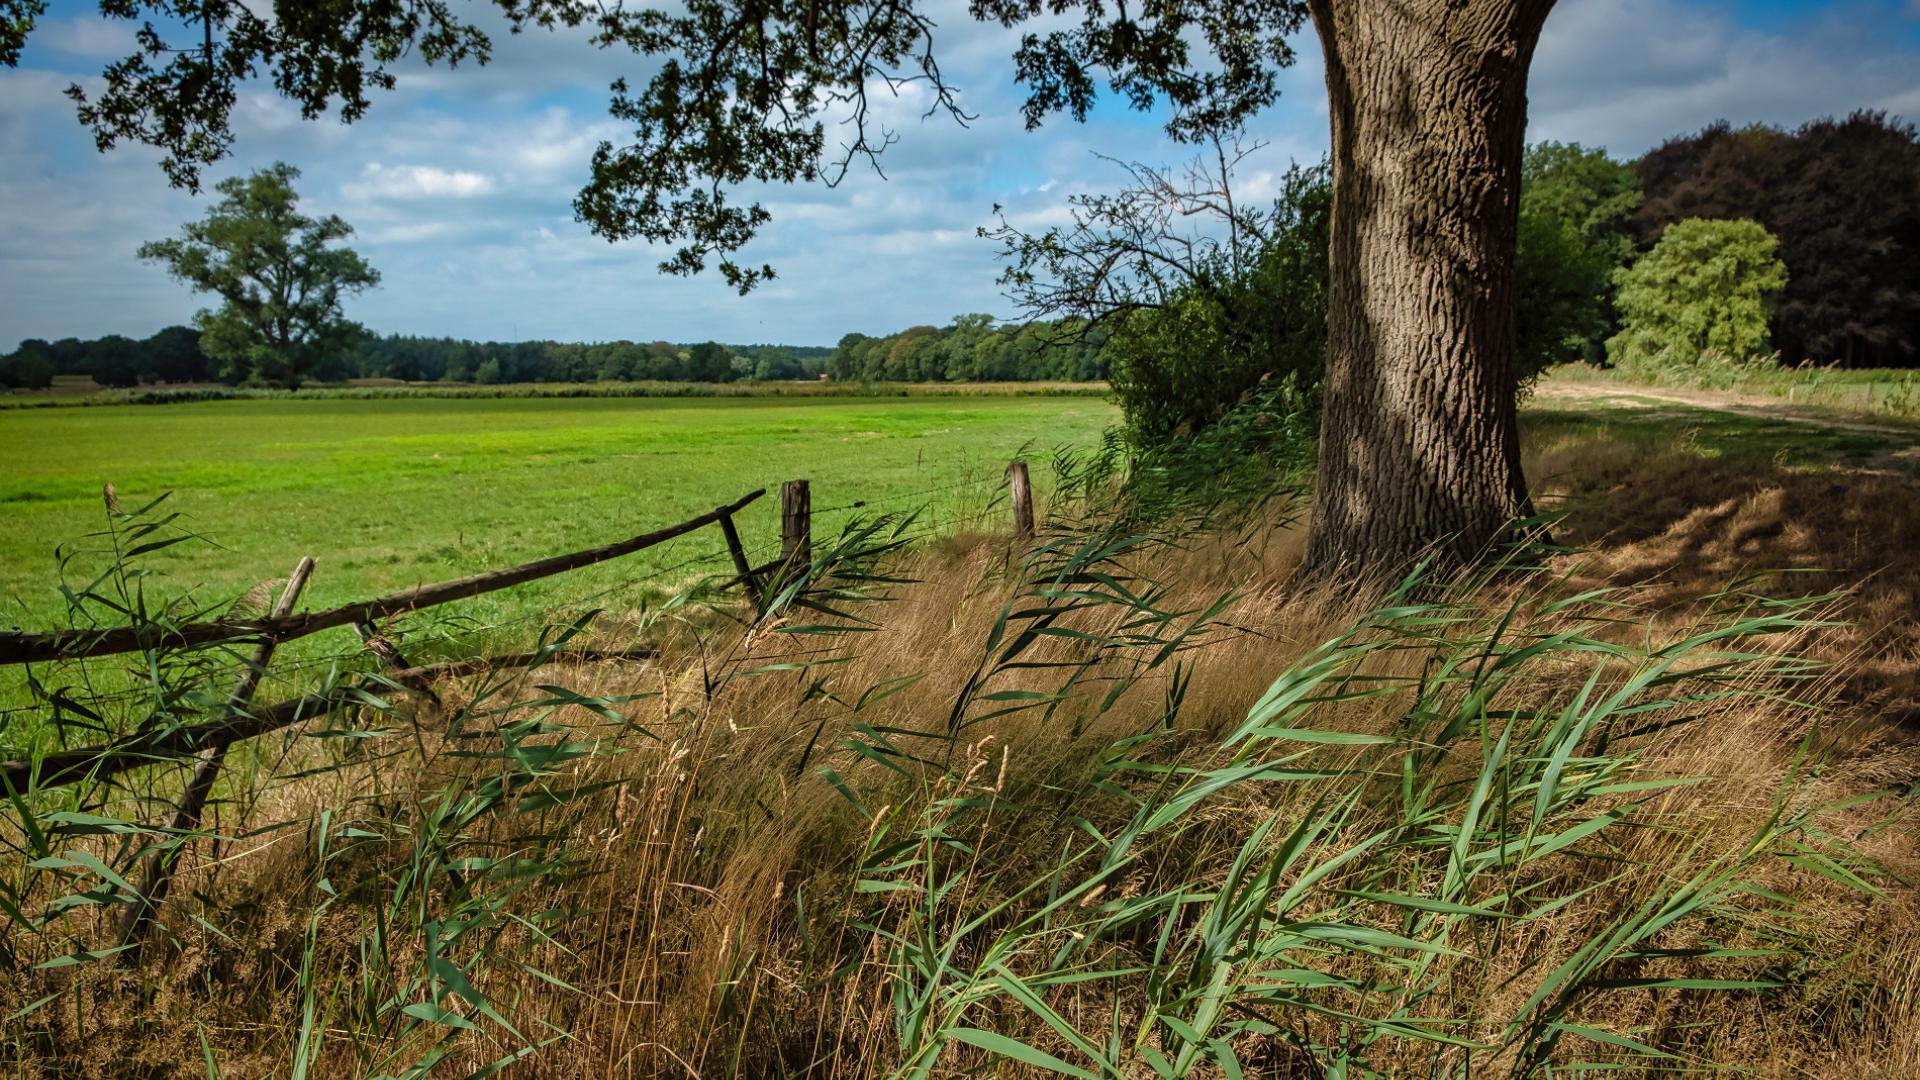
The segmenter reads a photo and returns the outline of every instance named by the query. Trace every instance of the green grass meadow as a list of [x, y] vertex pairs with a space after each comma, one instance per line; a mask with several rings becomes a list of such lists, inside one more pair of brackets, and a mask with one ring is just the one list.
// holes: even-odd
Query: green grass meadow
[[[0, 593], [5, 599], [4, 625], [40, 630], [64, 625], [56, 549], [67, 543], [87, 548], [67, 575], [76, 582], [103, 563], [96, 534], [106, 525], [101, 486], [111, 481], [127, 509], [167, 491], [181, 525], [202, 537], [145, 558], [166, 593], [192, 588], [206, 601], [238, 596], [260, 581], [283, 577], [302, 554], [318, 564], [303, 606], [316, 608], [617, 540], [688, 518], [762, 486], [771, 492], [739, 518], [746, 545], [758, 556], [778, 547], [778, 483], [791, 478], [812, 480], [816, 537], [829, 537], [853, 515], [920, 509], [929, 524], [963, 524], [1007, 511], [994, 503], [1008, 459], [1020, 454], [1040, 463], [1058, 447], [1091, 445], [1118, 414], [1100, 397], [993, 397], [260, 400], [0, 411]], [[549, 613], [631, 608], [660, 575], [681, 579], [726, 569], [724, 561], [687, 562], [724, 552], [719, 530], [711, 527], [647, 552], [440, 609], [479, 628], [512, 621], [533, 626]], [[345, 630], [322, 635], [336, 652], [356, 644]]]

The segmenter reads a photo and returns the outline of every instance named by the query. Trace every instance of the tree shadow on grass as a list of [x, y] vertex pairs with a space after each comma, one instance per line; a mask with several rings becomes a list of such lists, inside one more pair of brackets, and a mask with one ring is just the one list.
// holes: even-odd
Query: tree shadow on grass
[[1904, 449], [1861, 434], [1699, 410], [1700, 416], [1533, 413], [1524, 435], [1529, 473], [1543, 506], [1561, 512], [1558, 537], [1585, 551], [1576, 575], [1591, 585], [1643, 584], [1657, 600], [1684, 605], [1746, 579], [1753, 591], [1774, 597], [1844, 592], [1836, 615], [1851, 624], [1822, 635], [1816, 645], [1820, 659], [1843, 663], [1842, 701], [1905, 726], [1920, 728], [1920, 476], [1888, 459]]

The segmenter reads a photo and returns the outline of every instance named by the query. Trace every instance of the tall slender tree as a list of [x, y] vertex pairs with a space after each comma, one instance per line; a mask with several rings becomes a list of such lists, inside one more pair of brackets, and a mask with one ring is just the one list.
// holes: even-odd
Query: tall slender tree
[[[1332, 118], [1334, 191], [1328, 402], [1308, 570], [1380, 572], [1432, 548], [1469, 558], [1531, 509], [1518, 458], [1510, 357], [1513, 348], [1512, 271], [1528, 70], [1551, 0], [1166, 0], [1138, 7], [1101, 0], [968, 0], [974, 18], [1021, 31], [1013, 65], [1029, 91], [1023, 115], [1031, 128], [1060, 113], [1084, 120], [1102, 86], [1137, 108], [1168, 106], [1170, 135], [1190, 141], [1249, 117], [1277, 97], [1276, 72], [1294, 61], [1289, 41], [1311, 17], [1324, 49]], [[657, 60], [643, 90], [614, 82], [612, 113], [634, 127], [630, 142], [600, 145], [575, 211], [598, 235], [678, 245], [664, 268], [690, 274], [715, 261], [727, 281], [745, 291], [774, 273], [735, 258], [770, 216], [761, 204], [734, 204], [731, 193], [750, 182], [838, 181], [855, 162], [877, 158], [896, 137], [876, 121], [869, 94], [912, 81], [926, 88], [933, 112], [966, 117], [957, 93], [942, 75], [926, 0], [687, 0], [667, 8], [609, 5], [593, 0], [493, 0], [512, 29], [587, 25], [598, 47], [624, 47]], [[161, 146], [174, 182], [186, 184], [227, 151], [236, 84], [262, 70], [311, 117], [337, 106], [346, 120], [365, 113], [369, 92], [393, 85], [390, 65], [406, 54], [447, 63], [487, 60], [493, 43], [446, 0], [354, 0], [323, 5], [281, 0], [269, 12], [239, 0], [101, 0], [102, 11], [126, 17], [148, 12], [192, 27], [181, 42], [149, 28], [139, 53], [107, 67], [100, 92], [71, 91], [102, 149], [127, 139]], [[15, 62], [35, 7], [12, 0], [16, 14], [0, 62]], [[826, 118], [849, 121], [837, 149], [828, 145]]]

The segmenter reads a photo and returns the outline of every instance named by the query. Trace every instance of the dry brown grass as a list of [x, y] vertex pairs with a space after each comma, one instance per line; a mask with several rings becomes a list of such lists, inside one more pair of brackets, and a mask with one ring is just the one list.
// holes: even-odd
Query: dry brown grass
[[1848, 701], [1889, 724], [1920, 731], [1920, 542], [1920, 479], [1905, 471], [1815, 470], [1673, 451], [1668, 447], [1604, 436], [1585, 435], [1533, 441], [1528, 474], [1543, 480], [1543, 504], [1566, 512], [1561, 538], [1588, 551], [1579, 571], [1586, 583], [1634, 584], [1650, 603], [1681, 608], [1736, 581], [1775, 596], [1845, 592], [1839, 614], [1851, 624], [1816, 640], [1817, 656], [1841, 667]]
[[[887, 1076], [903, 1063], [891, 999], [901, 975], [882, 938], [855, 928], [856, 918], [899, 929], [923, 917], [946, 928], [1044, 874], [1074, 834], [1067, 810], [1110, 833], [1132, 808], [1087, 787], [1110, 743], [1154, 729], [1166, 711], [1170, 664], [1145, 672], [1107, 712], [1094, 708], [1108, 684], [1083, 685], [1056, 716], [1017, 711], [967, 727], [949, 743], [897, 733], [941, 729], [1017, 584], [1017, 563], [999, 537], [954, 538], [891, 565], [908, 583], [875, 587], [887, 598], [858, 607], [881, 631], [826, 637], [739, 626], [706, 612], [652, 626], [669, 659], [644, 668], [614, 663], [540, 672], [537, 680], [608, 700], [646, 735], [569, 705], [559, 711], [610, 755], [579, 760], [566, 780], [611, 784], [552, 818], [579, 864], [511, 905], [518, 915], [564, 906], [547, 943], [519, 925], [501, 933], [485, 990], [539, 1052], [507, 1068], [509, 1076]], [[1674, 463], [1628, 445], [1537, 445], [1533, 466], [1576, 506], [1559, 533], [1589, 548], [1553, 567], [1566, 589], [1634, 584], [1623, 608], [1546, 609], [1544, 576], [1486, 586], [1481, 600], [1491, 612], [1513, 605], [1535, 634], [1583, 623], [1621, 641], [1673, 640], [1722, 618], [1728, 581], [1759, 569], [1825, 569], [1767, 582], [1773, 592], [1850, 590], [1820, 609], [1853, 625], [1806, 627], [1768, 646], [1834, 662], [1815, 683], [1784, 684], [1763, 668], [1689, 724], [1646, 737], [1633, 775], [1712, 777], [1652, 796], [1608, 860], [1538, 867], [1539, 885], [1582, 894], [1552, 916], [1454, 942], [1465, 954], [1425, 1013], [1469, 1019], [1465, 1033], [1493, 1044], [1533, 983], [1609, 922], [1717, 853], [1740, 849], [1764, 823], [1802, 745], [1812, 742], [1820, 767], [1792, 790], [1795, 806], [1920, 784], [1920, 740], [1913, 732], [1920, 563], [1912, 481]], [[166, 920], [170, 942], [136, 970], [107, 962], [38, 971], [0, 992], [4, 1013], [54, 992], [58, 1000], [9, 1025], [4, 1053], [21, 1076], [202, 1075], [210, 1051], [224, 1076], [289, 1073], [299, 1035], [303, 962], [329, 1002], [311, 1076], [393, 1071], [426, 1050], [424, 1034], [364, 1015], [365, 1004], [400, 994], [424, 957], [418, 935], [397, 935], [376, 972], [358, 950], [405, 861], [402, 827], [324, 864], [315, 855], [321, 820], [420, 824], [420, 799], [493, 766], [452, 756], [444, 732], [426, 731], [389, 759], [274, 787], [221, 829], [233, 838], [270, 821], [295, 825], [201, 852]], [[1660, 939], [1663, 946], [1785, 947], [1795, 956], [1732, 962], [1784, 985], [1768, 993], [1625, 990], [1581, 1005], [1583, 1021], [1708, 1061], [1778, 1077], [1920, 1075], [1920, 850], [1912, 813], [1883, 798], [1820, 814], [1817, 826], [1880, 866], [1873, 897], [1776, 858], [1756, 870], [1752, 882], [1798, 900], [1785, 925], [1721, 916]], [[1240, 597], [1184, 660], [1191, 680], [1159, 759], [1203, 767], [1226, 760], [1220, 744], [1278, 674], [1350, 626], [1361, 610], [1343, 598], [1289, 587], [1301, 536], [1273, 521], [1142, 552], [1133, 562], [1169, 589], [1160, 607], [1195, 612], [1227, 592]], [[1218, 883], [1242, 840], [1262, 822], [1299, 820], [1322, 788], [1251, 789], [1220, 800], [1111, 889], [1119, 896], [1149, 892], [1173, 876]], [[849, 892], [875, 834], [947, 821], [970, 851], [952, 857], [957, 898], [936, 917], [895, 898]], [[1373, 1058], [1389, 1074], [1495, 1075], [1515, 1061], [1390, 1038]], [[1124, 981], [1110, 994], [1090, 985], [1059, 990], [1052, 1005], [1085, 1033], [1141, 1022], [1139, 985]], [[1330, 701], [1314, 713], [1315, 728], [1362, 733], [1399, 731], [1405, 698]], [[1322, 1075], [1284, 1039], [1243, 1036], [1234, 1047], [1249, 1076]], [[486, 1022], [453, 1040], [435, 1075], [463, 1075], [520, 1045]], [[1588, 672], [1576, 658], [1548, 658], [1516, 692], [1521, 702], [1565, 701]], [[1067, 1045], [1003, 1001], [986, 1001], [971, 1019], [1069, 1057]], [[1032, 1070], [955, 1047], [932, 1074], [1026, 1075]], [[1393, 816], [1386, 783], [1337, 833], [1359, 837]], [[1679, 977], [1708, 969], [1679, 956], [1635, 961], [1616, 976]], [[1420, 676], [1432, 655], [1412, 649], [1368, 659], [1368, 673]], [[846, 747], [887, 741], [927, 758], [894, 771]], [[992, 689], [1051, 690], [1059, 668], [1005, 672]], [[1481, 747], [1471, 739], [1435, 771], [1471, 778]], [[1366, 766], [1375, 748], [1326, 746], [1312, 760]], [[1138, 962], [1152, 943], [1122, 939], [1103, 944], [1106, 962]], [[1066, 624], [1112, 634], [1118, 613], [1094, 608]], [[1085, 640], [1057, 637], [1041, 647], [1055, 661], [1086, 654]], [[83, 910], [61, 925], [98, 945], [107, 935]], [[1138, 653], [1113, 652], [1095, 673], [1133, 672]], [[492, 817], [472, 824], [481, 839], [513, 831]], [[823, 765], [862, 799], [863, 814], [820, 771]], [[1347, 956], [1329, 969], [1359, 975], [1369, 963]], [[565, 991], [517, 966], [519, 960], [575, 987]], [[322, 905], [322, 873], [346, 898]], [[941, 798], [979, 799], [973, 809], [943, 809]], [[856, 709], [863, 694], [917, 680]], [[471, 689], [446, 687], [453, 714]]]

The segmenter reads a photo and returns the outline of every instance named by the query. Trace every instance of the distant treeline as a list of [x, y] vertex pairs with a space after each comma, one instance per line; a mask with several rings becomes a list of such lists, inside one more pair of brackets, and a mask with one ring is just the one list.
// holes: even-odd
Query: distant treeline
[[[768, 381], [818, 378], [832, 349], [822, 346], [689, 344], [616, 342], [587, 344], [538, 341], [507, 343], [396, 335], [367, 336], [311, 373], [313, 381], [334, 383], [367, 378], [484, 384], [660, 380], [722, 383], [745, 379]], [[198, 329], [175, 325], [139, 341], [116, 334], [97, 339], [27, 340], [0, 361], [0, 386], [34, 388], [48, 386], [53, 376], [86, 376], [107, 387], [218, 382], [220, 367], [200, 350]]]
[[[402, 335], [368, 336], [314, 370], [308, 378], [321, 384], [366, 379], [483, 384], [661, 381], [713, 383], [817, 379], [824, 371], [843, 381], [1092, 381], [1106, 378], [1102, 332], [1085, 333], [1069, 322], [995, 326], [991, 315], [965, 315], [943, 328], [922, 325], [885, 338], [847, 334], [837, 348], [768, 344], [746, 345], [618, 341], [592, 344], [533, 341], [504, 343]], [[86, 376], [103, 386], [119, 388], [218, 382], [220, 366], [202, 353], [197, 329], [175, 325], [142, 340], [113, 335], [97, 339], [27, 340], [0, 361], [0, 387], [45, 388], [54, 376]]]
[[583, 383], [601, 381], [677, 381], [723, 383], [744, 379], [787, 380], [817, 377], [830, 350], [824, 347], [775, 345], [728, 346], [713, 342], [690, 344], [620, 341], [588, 344], [534, 341], [513, 343], [473, 342], [453, 339], [391, 335], [366, 339], [342, 358], [342, 370], [316, 372], [321, 381], [340, 381], [350, 378], [388, 378], [414, 382], [444, 381], [488, 385], [537, 382]]
[[916, 326], [883, 338], [856, 333], [846, 334], [826, 360], [826, 371], [837, 380], [937, 382], [1028, 381], [1099, 381], [1109, 376], [1106, 327], [1087, 327], [1073, 320], [996, 325], [992, 316], [984, 314], [959, 315], [948, 327]]
[[92, 340], [69, 338], [51, 342], [27, 338], [12, 353], [0, 358], [0, 386], [19, 388], [42, 388], [48, 386], [55, 375], [87, 375], [105, 387], [130, 387], [146, 383], [180, 383], [212, 381], [213, 365], [199, 347], [200, 332], [192, 327], [172, 326], [140, 341], [115, 334]]
[[[1757, 360], [1864, 368], [1920, 365], [1920, 134], [1910, 122], [1865, 110], [1788, 130], [1762, 125], [1736, 129], [1722, 122], [1670, 140], [1636, 160], [1622, 161], [1576, 144], [1538, 143], [1526, 152], [1515, 269], [1517, 319], [1516, 370], [1524, 377], [1566, 360], [1620, 363], [1609, 343], [1627, 341], [1617, 300], [1624, 274], [1651, 254], [1670, 228], [1698, 219], [1758, 222], [1785, 269], [1785, 285], [1764, 306]], [[1139, 222], [1083, 216], [1079, 228], [1029, 236], [1021, 271], [1045, 284], [1027, 290], [1061, 308], [1103, 315], [1094, 332], [1074, 335], [1074, 322], [994, 327], [986, 316], [965, 316], [944, 329], [921, 325], [880, 339], [850, 333], [826, 364], [835, 378], [875, 380], [1108, 379], [1136, 431], [1189, 432], [1203, 427], [1269, 377], [1291, 375], [1304, 387], [1318, 383], [1323, 360], [1329, 175], [1323, 168], [1295, 170], [1264, 229], [1266, 247], [1228, 268], [1172, 246], [1153, 257], [1189, 261], [1185, 287], [1116, 299], [1107, 269], [1136, 257], [1139, 238], [1153, 233]], [[1673, 281], [1655, 285], [1681, 326], [1710, 316], [1697, 298]], [[1100, 197], [1080, 205], [1108, 211], [1134, 203]], [[1728, 252], [1693, 278], [1725, 276]], [[1104, 270], [1074, 280], [1084, 265]]]

